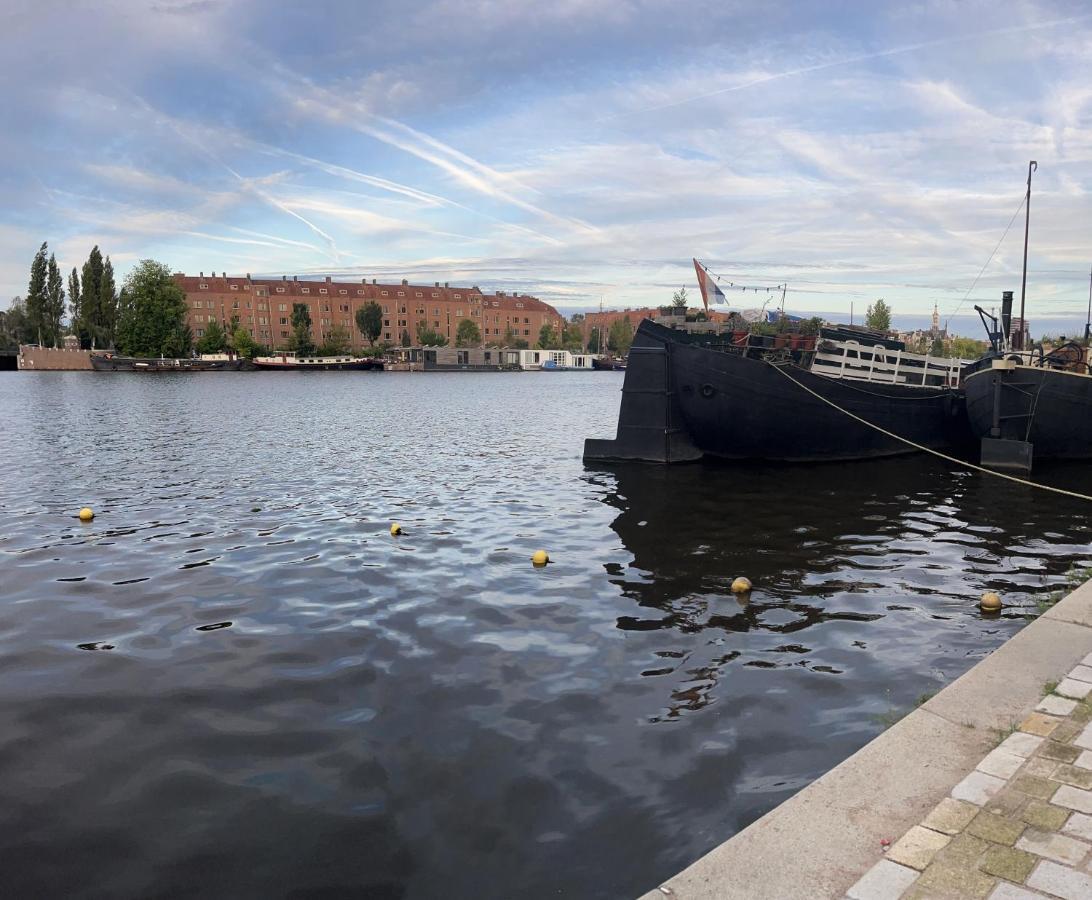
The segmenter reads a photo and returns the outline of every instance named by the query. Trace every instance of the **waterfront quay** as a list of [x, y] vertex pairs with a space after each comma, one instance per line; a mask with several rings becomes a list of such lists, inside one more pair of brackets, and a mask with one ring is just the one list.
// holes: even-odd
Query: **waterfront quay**
[[985, 659], [838, 766], [645, 897], [649, 900], [670, 896], [686, 900], [844, 898], [851, 900], [959, 900], [963, 898], [1088, 900], [1092, 895], [1092, 583], [1087, 581]]

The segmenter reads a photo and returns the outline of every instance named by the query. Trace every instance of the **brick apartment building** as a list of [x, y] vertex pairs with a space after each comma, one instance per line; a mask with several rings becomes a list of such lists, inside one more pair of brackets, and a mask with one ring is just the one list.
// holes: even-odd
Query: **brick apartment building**
[[514, 337], [535, 345], [542, 325], [551, 324], [556, 331], [563, 327], [564, 319], [553, 307], [534, 297], [504, 292], [485, 294], [477, 287], [463, 288], [437, 282], [431, 285], [411, 285], [405, 279], [399, 284], [378, 284], [376, 279], [358, 281], [306, 280], [285, 276], [275, 279], [229, 276], [225, 273], [193, 276], [178, 273], [173, 277], [186, 296], [189, 323], [195, 338], [202, 336], [209, 322], [216, 321], [226, 327], [234, 315], [259, 343], [275, 348], [285, 347], [292, 333], [291, 320], [293, 303], [308, 304], [314, 342], [321, 346], [331, 328], [340, 325], [349, 331], [352, 349], [362, 349], [368, 343], [355, 324], [356, 311], [369, 301], [376, 301], [383, 311], [383, 329], [379, 340], [399, 344], [404, 330], [415, 344], [418, 322], [424, 322], [454, 345], [459, 322], [466, 318], [478, 325], [484, 343], [503, 343], [509, 326]]

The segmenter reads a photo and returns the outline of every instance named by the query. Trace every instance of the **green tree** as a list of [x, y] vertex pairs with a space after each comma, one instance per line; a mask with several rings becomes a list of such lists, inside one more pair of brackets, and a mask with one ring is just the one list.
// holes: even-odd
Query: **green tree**
[[140, 261], [127, 276], [119, 303], [119, 315], [116, 332], [116, 342], [119, 351], [125, 355], [179, 357], [189, 353], [193, 337], [186, 323], [186, 309], [185, 295], [174, 281], [169, 266], [146, 258]]
[[507, 324], [503, 338], [503, 346], [508, 347], [514, 347], [515, 345], [516, 336], [510, 324]]
[[235, 351], [243, 358], [252, 359], [257, 354], [258, 346], [254, 341], [248, 330], [238, 326], [231, 334], [231, 344]]
[[544, 323], [541, 327], [539, 333], [537, 346], [542, 349], [555, 349], [558, 342], [558, 337], [552, 325], [548, 323]]
[[939, 336], [933, 339], [929, 353], [930, 355], [939, 357], [944, 355], [944, 344], [941, 338]]
[[293, 331], [288, 343], [289, 348], [299, 357], [311, 356], [315, 349], [311, 334], [312, 322], [308, 305], [304, 303], [294, 303], [292, 308], [291, 323]]
[[950, 345], [950, 354], [954, 357], [969, 360], [973, 360], [979, 358], [986, 350], [987, 346], [986, 342], [964, 337], [952, 337]]
[[458, 324], [456, 334], [456, 347], [476, 347], [481, 345], [482, 341], [482, 337], [480, 329], [472, 320], [463, 318]]
[[[427, 325], [427, 321], [421, 320], [417, 323], [416, 332], [417, 343], [421, 346], [445, 346], [447, 343], [447, 338]], [[404, 343], [403, 346], [410, 346]]]
[[590, 352], [595, 353], [601, 353], [603, 349], [601, 345], [601, 330], [599, 326], [594, 326], [590, 329], [587, 346]]
[[877, 331], [886, 332], [890, 331], [892, 310], [882, 298], [877, 300], [875, 304], [871, 304], [867, 307], [865, 320], [867, 327]]
[[676, 312], [685, 312], [688, 307], [688, 299], [685, 286], [684, 286], [678, 291], [674, 292], [672, 299], [672, 305]]
[[367, 339], [373, 347], [382, 332], [382, 309], [376, 301], [369, 301], [356, 311], [355, 320], [358, 329]]
[[348, 353], [351, 343], [351, 335], [347, 328], [341, 325], [333, 325], [326, 334], [324, 343], [319, 352], [322, 356], [340, 356]]
[[96, 308], [97, 316], [96, 325], [103, 346], [113, 346], [115, 338], [118, 312], [118, 300], [112, 264], [108, 255], [103, 264], [102, 277], [99, 287]]
[[78, 270], [73, 267], [68, 277], [68, 291], [71, 328], [79, 342], [79, 346], [83, 348], [88, 338], [82, 317], [82, 303], [80, 283]]
[[209, 322], [203, 334], [197, 341], [195, 347], [198, 353], [205, 354], [214, 354], [221, 353], [226, 349], [227, 337], [224, 330], [216, 320]]
[[113, 270], [108, 256], [104, 259], [97, 245], [92, 248], [87, 261], [83, 264], [80, 303], [80, 326], [83, 337], [91, 347], [108, 347], [113, 345], [119, 316], [119, 298], [116, 293]]
[[22, 344], [32, 343], [34, 339], [31, 332], [24, 302], [21, 297], [14, 297], [7, 312], [0, 312], [0, 349], [15, 350]]
[[43, 242], [32, 262], [28, 290], [25, 302], [27, 317], [33, 340], [42, 346], [48, 332], [47, 311], [47, 278], [48, 274], [47, 243]]
[[571, 322], [564, 327], [561, 341], [563, 349], [573, 352], [581, 352], [584, 348], [582, 326], [577, 322]]
[[614, 321], [610, 327], [608, 334], [607, 343], [608, 348], [611, 352], [620, 356], [627, 354], [633, 339], [634, 330], [627, 315]]
[[522, 350], [529, 349], [529, 343], [526, 339], [522, 338], [516, 338], [511, 345], [513, 349]]
[[400, 342], [402, 347], [407, 348], [411, 346], [411, 340], [410, 335], [407, 329], [403, 329], [401, 335]]
[[53, 254], [51, 254], [48, 262], [46, 292], [46, 303], [45, 307], [47, 327], [46, 339], [48, 344], [55, 347], [61, 346], [62, 321], [65, 313], [65, 300], [64, 281]]

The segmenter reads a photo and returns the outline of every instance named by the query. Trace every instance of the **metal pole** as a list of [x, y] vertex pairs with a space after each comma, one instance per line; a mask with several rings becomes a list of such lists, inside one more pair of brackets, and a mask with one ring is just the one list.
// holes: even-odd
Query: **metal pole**
[[1033, 160], [1029, 162], [1027, 185], [1027, 192], [1025, 201], [1026, 217], [1021, 294], [1020, 321], [1019, 350], [1024, 350], [1024, 336], [1026, 332], [1025, 305], [1028, 241], [1029, 234], [1031, 185], [1032, 174], [1037, 168], [1037, 162]]

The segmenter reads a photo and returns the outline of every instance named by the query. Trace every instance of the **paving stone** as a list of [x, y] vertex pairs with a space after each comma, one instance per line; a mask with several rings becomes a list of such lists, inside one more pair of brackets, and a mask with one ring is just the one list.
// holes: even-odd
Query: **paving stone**
[[1090, 684], [1068, 678], [1064, 678], [1055, 690], [1055, 693], [1071, 698], [1084, 699], [1092, 689], [1092, 684]]
[[1092, 667], [1085, 665], [1078, 665], [1068, 673], [1067, 677], [1071, 679], [1088, 683], [1092, 683]]
[[1027, 880], [1027, 886], [1052, 894], [1065, 900], [1088, 900], [1092, 895], [1092, 877], [1062, 866], [1045, 859], [1035, 869]]
[[939, 866], [960, 868], [973, 870], [977, 868], [977, 862], [989, 846], [989, 842], [968, 834], [964, 832], [953, 837], [948, 845], [939, 851], [935, 857], [931, 869]]
[[1092, 653], [1090, 653], [1082, 660], [1080, 664], [1087, 666], [1092, 667]]
[[1045, 800], [1050, 798], [1058, 788], [1057, 784], [1045, 778], [1028, 775], [1020, 775], [1010, 781], [1012, 788], [1034, 797]]
[[1072, 742], [1081, 732], [1083, 728], [1082, 724], [1071, 720], [1067, 720], [1057, 727], [1052, 735], [1053, 739], [1064, 744]]
[[1069, 785], [1062, 785], [1051, 799], [1052, 804], [1087, 814], [1092, 814], [1092, 791], [1083, 790]]
[[[1043, 744], [1043, 739], [1030, 734], [1017, 732], [1010, 735], [1000, 744], [999, 748], [1023, 757], [1029, 757]], [[1092, 689], [1092, 685], [1088, 686]]]
[[1018, 821], [983, 810], [978, 815], [966, 829], [967, 833], [998, 844], [1013, 845], [1024, 830], [1027, 825], [1022, 821]]
[[988, 897], [988, 900], [1038, 900], [1047, 896], [1037, 892], [1033, 892], [1006, 882], [1001, 882]]
[[1009, 787], [1005, 787], [987, 802], [986, 807], [989, 811], [999, 815], [1015, 817], [1030, 799], [1027, 795]]
[[1085, 700], [1079, 702], [1076, 707], [1069, 715], [1070, 720], [1082, 723], [1088, 723], [1092, 717], [1092, 705], [1089, 704], [1089, 698], [1086, 697]]
[[1092, 789], [1092, 770], [1085, 769], [1070, 765], [1060, 764], [1051, 777], [1053, 780], [1058, 781], [1085, 789]]
[[895, 863], [921, 870], [930, 864], [938, 851], [948, 844], [951, 839], [948, 835], [938, 833], [919, 825], [913, 827], [888, 850], [887, 859]]
[[998, 747], [981, 760], [976, 767], [979, 771], [1004, 779], [1011, 778], [1025, 762], [1025, 758]]
[[1045, 737], [1050, 735], [1061, 722], [1057, 718], [1037, 712], [1031, 712], [1018, 726], [1019, 731]]
[[967, 801], [979, 806], [984, 805], [1005, 786], [1006, 782], [1000, 778], [976, 771], [966, 777], [952, 789], [951, 795], [954, 799]]
[[1017, 848], [1042, 856], [1067, 865], [1078, 866], [1085, 857], [1090, 845], [1070, 837], [1029, 828], [1016, 843]]
[[1081, 731], [1072, 741], [1074, 745], [1083, 749], [1092, 749], [1092, 725], [1086, 725]]
[[1037, 860], [1036, 856], [1023, 850], [996, 845], [988, 849], [979, 866], [983, 872], [1020, 883], [1025, 879], [1034, 866]]
[[1077, 748], [1061, 743], [1056, 740], [1045, 741], [1040, 750], [1038, 756], [1042, 758], [1054, 759], [1062, 762], [1071, 763], [1078, 757], [1081, 751]]
[[973, 868], [934, 864], [923, 873], [904, 896], [903, 900], [967, 900], [967, 898], [985, 898], [996, 883], [995, 879]]
[[917, 878], [919, 872], [885, 859], [878, 862], [859, 880], [847, 891], [847, 896], [853, 900], [898, 900], [906, 890]]
[[1092, 841], [1092, 816], [1074, 812], [1064, 826], [1060, 830], [1073, 836], [1087, 840]]
[[1052, 694], [1047, 696], [1036, 706], [1036, 710], [1052, 715], [1063, 716], [1067, 716], [1074, 710], [1077, 705], [1077, 701]]
[[944, 834], [953, 835], [962, 831], [979, 812], [979, 808], [973, 804], [949, 798], [942, 799], [921, 824], [925, 827]]
[[1080, 755], [1073, 761], [1073, 765], [1088, 769], [1092, 769], [1092, 750], [1085, 750], [1080, 752]]
[[1020, 818], [1035, 828], [1046, 831], [1056, 831], [1060, 830], [1070, 815], [1069, 811], [1040, 800], [1033, 800], [1020, 812]]
[[1027, 761], [1022, 774], [1032, 775], [1040, 777], [1051, 777], [1060, 764], [1060, 760], [1039, 757], [1035, 757]]

